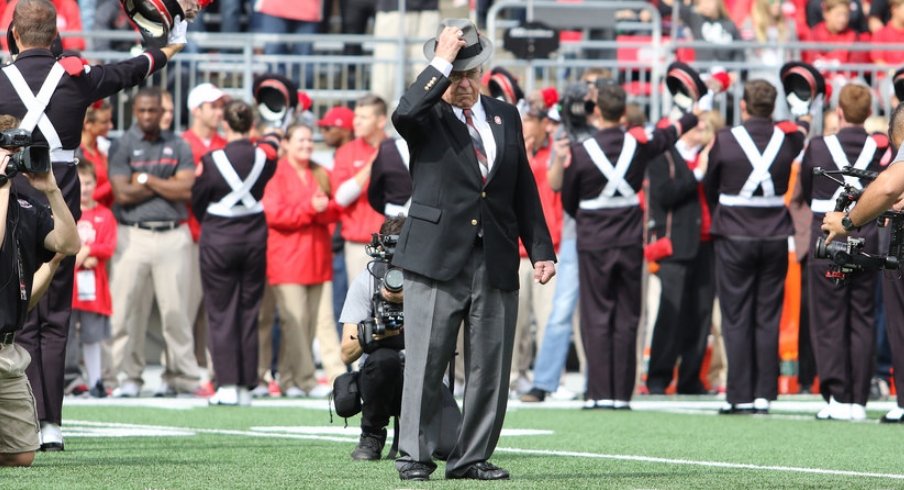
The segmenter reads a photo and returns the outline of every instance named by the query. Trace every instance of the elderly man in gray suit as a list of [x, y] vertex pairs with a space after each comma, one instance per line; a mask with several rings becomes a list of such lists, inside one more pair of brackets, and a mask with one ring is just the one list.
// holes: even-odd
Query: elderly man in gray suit
[[440, 430], [439, 403], [444, 369], [453, 357], [458, 330], [464, 322], [465, 391], [461, 423], [456, 445], [446, 463], [446, 477], [486, 480], [509, 479], [509, 472], [488, 462], [496, 446], [505, 416], [517, 308], [519, 259], [518, 242], [520, 237], [534, 264], [536, 282], [545, 283], [555, 275], [555, 254], [527, 157], [519, 114], [513, 105], [478, 95], [482, 64], [492, 56], [492, 44], [466, 19], [449, 19], [442, 22], [436, 39], [425, 43], [424, 53], [431, 62], [402, 97], [391, 120], [409, 145], [413, 192], [409, 213], [392, 262], [405, 270], [406, 364], [401, 416], [400, 457], [396, 463], [401, 480], [427, 480], [437, 466], [432, 462], [430, 436]]

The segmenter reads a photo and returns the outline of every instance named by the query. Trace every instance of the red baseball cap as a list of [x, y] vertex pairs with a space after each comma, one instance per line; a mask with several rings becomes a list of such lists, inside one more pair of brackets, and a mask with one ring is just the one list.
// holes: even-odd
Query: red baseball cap
[[353, 130], [353, 124], [354, 112], [346, 106], [336, 106], [327, 111], [323, 118], [318, 121], [317, 125], [321, 127], [338, 127], [350, 130]]

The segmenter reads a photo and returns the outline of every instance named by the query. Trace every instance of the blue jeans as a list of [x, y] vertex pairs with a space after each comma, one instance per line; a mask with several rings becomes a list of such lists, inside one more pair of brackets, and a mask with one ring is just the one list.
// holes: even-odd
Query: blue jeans
[[577, 306], [579, 289], [579, 281], [576, 239], [570, 239], [561, 241], [558, 257], [556, 285], [553, 301], [553, 307], [548, 320], [541, 347], [534, 364], [534, 380], [533, 387], [551, 393], [557, 391], [561, 375], [568, 353], [573, 330], [573, 316]]
[[[256, 27], [259, 33], [276, 34], [313, 34], [317, 32], [318, 26], [317, 22], [298, 21], [264, 14], [260, 14]], [[264, 55], [277, 55], [289, 53], [289, 47], [284, 43], [266, 43], [264, 49]], [[302, 56], [313, 54], [313, 44], [309, 42], [291, 44], [291, 54]], [[313, 88], [314, 75], [313, 70], [315, 66], [311, 63], [302, 64], [304, 75], [304, 85], [300, 89], [309, 89]], [[278, 62], [274, 68], [276, 72], [284, 75], [293, 80], [300, 80], [300, 74], [288, 69], [287, 65]]]

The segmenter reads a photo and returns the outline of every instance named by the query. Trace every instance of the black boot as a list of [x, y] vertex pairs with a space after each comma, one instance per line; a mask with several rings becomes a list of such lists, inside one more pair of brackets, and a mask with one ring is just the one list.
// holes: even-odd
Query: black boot
[[380, 460], [383, 447], [384, 447], [387, 435], [385, 427], [376, 432], [366, 430], [362, 428], [362, 433], [358, 445], [351, 454], [353, 460], [365, 461], [368, 460]]

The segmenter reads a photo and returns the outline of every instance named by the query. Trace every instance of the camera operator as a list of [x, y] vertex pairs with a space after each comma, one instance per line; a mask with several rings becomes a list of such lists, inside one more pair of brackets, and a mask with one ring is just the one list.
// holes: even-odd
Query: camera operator
[[[899, 104], [892, 113], [889, 124], [889, 135], [893, 147], [898, 149], [898, 153], [885, 171], [881, 172], [875, 180], [868, 186], [857, 201], [857, 205], [848, 212], [828, 212], [822, 222], [821, 230], [827, 232], [826, 244], [837, 238], [842, 239], [855, 230], [873, 221], [890, 208], [899, 211], [904, 207], [904, 167], [901, 163], [904, 159], [904, 104]], [[893, 365], [896, 372], [904, 372], [904, 284], [898, 276], [890, 276], [883, 274], [883, 287], [889, 340], [891, 348]], [[897, 406], [880, 419], [882, 423], [904, 423], [904, 376], [896, 376]]]
[[[25, 196], [20, 195], [11, 189], [11, 157], [18, 148], [0, 147], [0, 279], [0, 356], [0, 452], [0, 466], [29, 466], [40, 443], [39, 435], [40, 429], [33, 398], [24, 372], [32, 358], [25, 349], [15, 343], [16, 332], [23, 327], [28, 309], [33, 307], [49, 283], [54, 271], [64, 255], [74, 255], [79, 250], [80, 242], [73, 217], [67, 208], [52, 172], [24, 173], [26, 179], [34, 190], [41, 192], [50, 204], [50, 210]], [[12, 116], [0, 116], [0, 131], [15, 128], [17, 121]], [[15, 162], [16, 171], [27, 171], [20, 162]]]
[[[351, 283], [340, 318], [343, 328], [341, 347], [341, 359], [348, 365], [365, 355], [358, 378], [358, 385], [362, 400], [361, 436], [358, 445], [351, 455], [354, 460], [379, 460], [387, 437], [386, 427], [391, 416], [400, 416], [403, 379], [404, 349], [401, 282], [395, 283], [393, 274], [402, 270], [390, 267], [394, 247], [405, 220], [401, 216], [386, 219], [368, 250], [368, 254], [375, 259]], [[452, 449], [461, 415], [449, 390], [443, 390], [443, 421], [439, 430], [445, 429], [438, 439], [434, 437], [427, 440], [441, 442], [430, 450], [443, 457]]]
[[[115, 63], [87, 67], [79, 57], [53, 50], [57, 32], [57, 13], [53, 3], [47, 0], [20, 0], [15, 7], [8, 37], [12, 39], [10, 50], [15, 57], [15, 62], [2, 68], [0, 78], [0, 114], [8, 114], [22, 119], [21, 128], [34, 132], [34, 140], [49, 145], [55, 179], [73, 216], [78, 219], [80, 215], [80, 194], [73, 154], [80, 143], [85, 110], [94, 102], [141, 83], [164, 66], [184, 46], [186, 25], [183, 20], [171, 30], [167, 47], [149, 49], [140, 55]], [[38, 415], [42, 423], [42, 450], [60, 450], [64, 447], [61, 432], [65, 348], [69, 326], [74, 273], [74, 257], [63, 262], [50, 287], [53, 292], [45, 297], [40, 308], [31, 313], [18, 341], [36, 359], [27, 373], [37, 400]], [[39, 203], [47, 204], [40, 192], [36, 193], [20, 179], [15, 179], [12, 184], [20, 195], [27, 195]]]

